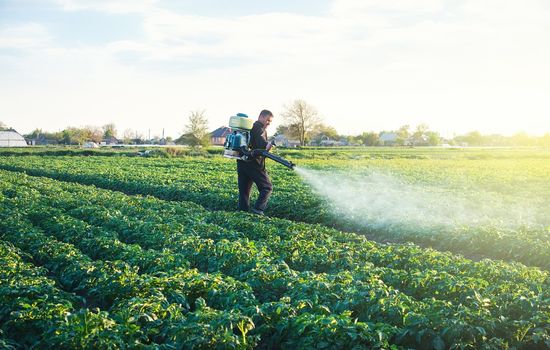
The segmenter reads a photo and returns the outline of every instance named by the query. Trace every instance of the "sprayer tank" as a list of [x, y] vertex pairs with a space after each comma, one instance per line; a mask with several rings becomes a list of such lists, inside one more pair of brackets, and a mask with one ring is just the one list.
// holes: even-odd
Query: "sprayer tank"
[[252, 129], [254, 121], [247, 116], [247, 115], [242, 113], [239, 113], [235, 116], [230, 116], [229, 127], [236, 129], [249, 130], [251, 130]]

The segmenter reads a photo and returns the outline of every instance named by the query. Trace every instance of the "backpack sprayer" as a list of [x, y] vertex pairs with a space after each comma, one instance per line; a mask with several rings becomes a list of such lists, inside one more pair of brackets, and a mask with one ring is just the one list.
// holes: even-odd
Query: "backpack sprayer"
[[250, 130], [252, 129], [254, 121], [245, 114], [239, 113], [235, 116], [230, 117], [229, 127], [232, 129], [232, 133], [226, 136], [226, 139], [224, 143], [224, 157], [246, 161], [252, 161], [252, 159], [259, 156], [263, 156], [273, 160], [291, 169], [293, 169], [295, 165], [291, 162], [268, 152], [266, 149], [257, 149], [251, 150], [249, 145], [250, 143]]

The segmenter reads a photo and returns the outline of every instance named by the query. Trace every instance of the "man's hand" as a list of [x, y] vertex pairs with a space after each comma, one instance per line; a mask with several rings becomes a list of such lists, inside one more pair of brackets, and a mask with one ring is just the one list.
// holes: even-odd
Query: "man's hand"
[[267, 144], [266, 148], [268, 151], [273, 147], [277, 147], [276, 142], [274, 137], [272, 137], [268, 143], [268, 146]]

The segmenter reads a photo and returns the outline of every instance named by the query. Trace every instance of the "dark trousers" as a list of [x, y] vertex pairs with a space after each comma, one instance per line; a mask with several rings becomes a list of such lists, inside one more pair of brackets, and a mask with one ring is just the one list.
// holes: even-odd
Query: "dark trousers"
[[267, 174], [266, 170], [260, 167], [256, 164], [252, 162], [237, 161], [238, 182], [239, 192], [239, 210], [248, 211], [250, 204], [250, 194], [253, 182], [255, 183], [259, 191], [259, 195], [254, 207], [255, 209], [263, 211], [267, 206], [268, 201], [272, 191], [272, 184]]

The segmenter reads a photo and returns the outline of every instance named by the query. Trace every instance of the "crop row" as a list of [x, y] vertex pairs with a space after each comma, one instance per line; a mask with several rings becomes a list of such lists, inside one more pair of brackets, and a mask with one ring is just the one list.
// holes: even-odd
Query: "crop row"
[[[49, 219], [41, 213], [44, 208], [36, 205], [32, 193], [26, 198], [27, 189], [21, 189], [15, 193], [12, 188], [4, 191], [7, 196], [1, 205], [12, 209], [3, 213], [2, 229], [9, 225], [11, 231], [2, 237], [32, 251], [46, 242], [50, 247], [51, 256], [42, 255], [40, 249], [33, 258], [44, 263], [69, 289], [83, 293], [89, 303], [95, 303], [108, 310], [115, 318], [123, 321], [126, 326], [141, 330], [147, 342], [154, 340], [158, 343], [178, 346], [202, 348], [247, 348], [255, 345], [266, 346], [273, 343], [291, 347], [313, 341], [339, 342], [340, 348], [350, 344], [365, 348], [384, 347], [394, 328], [384, 324], [374, 325], [355, 321], [347, 314], [320, 314], [292, 307], [286, 300], [258, 305], [248, 287], [225, 277], [218, 274], [200, 274], [195, 270], [157, 271], [155, 275], [139, 274], [137, 268], [116, 260], [112, 262], [91, 261], [73, 248], [70, 254], [55, 254], [56, 250], [68, 249], [74, 245], [58, 242], [46, 236], [50, 234], [65, 241], [72, 241], [83, 249], [100, 256], [112, 254], [113, 260], [125, 245], [121, 243], [109, 250], [107, 243], [111, 233], [85, 230], [80, 233], [71, 228], [79, 222], [66, 217]], [[43, 233], [26, 222], [26, 217], [48, 227]], [[122, 255], [139, 265], [139, 249], [135, 249], [134, 257], [126, 250]], [[104, 243], [100, 253], [95, 252], [92, 243], [95, 239]], [[67, 283], [75, 284], [74, 277], [82, 280], [77, 288], [70, 288]], [[104, 265], [116, 265], [117, 271], [107, 270]], [[64, 266], [69, 264], [75, 272], [69, 274]], [[214, 304], [224, 310], [215, 310], [206, 304]], [[23, 232], [32, 233], [21, 239]], [[95, 234], [100, 237], [92, 238], [89, 234]], [[254, 322], [244, 312], [254, 317]], [[88, 276], [90, 270], [95, 278]], [[264, 342], [258, 344], [259, 338]]]
[[58, 288], [56, 281], [49, 278], [47, 270], [36, 266], [24, 260], [25, 253], [4, 241], [0, 241], [0, 310], [0, 334], [4, 339], [0, 341], [0, 347], [8, 349], [36, 347], [37, 348], [50, 348], [57, 347], [62, 349], [81, 348], [103, 348], [114, 347], [125, 348], [128, 344], [139, 345], [139, 331], [122, 326], [111, 318], [107, 313], [82, 307], [83, 299], [74, 294], [68, 293]]
[[[537, 286], [546, 279], [547, 274], [515, 264], [506, 264], [487, 260], [475, 263], [470, 260], [409, 245], [383, 245], [366, 240], [363, 236], [342, 232], [317, 225], [309, 225], [273, 218], [262, 220], [242, 220], [242, 215], [220, 211], [206, 211], [201, 207], [188, 202], [168, 202], [149, 197], [145, 198], [125, 195], [115, 192], [99, 190], [93, 187], [55, 181], [44, 178], [16, 177], [25, 186], [39, 189], [42, 195], [48, 196], [51, 204], [68, 210], [78, 207], [77, 213], [82, 217], [99, 224], [108, 225], [119, 231], [142, 232], [156, 232], [165, 233], [167, 239], [170, 235], [177, 235], [179, 231], [192, 230], [197, 226], [203, 238], [225, 238], [229, 239], [244, 238], [264, 241], [281, 256], [292, 263], [311, 269], [312, 265], [306, 261], [309, 255], [322, 248], [323, 259], [317, 259], [316, 272], [337, 272], [342, 269], [326, 266], [326, 254], [342, 253], [334, 258], [345, 268], [351, 267], [349, 260], [357, 260], [363, 262], [371, 262], [378, 266], [390, 266], [394, 268], [419, 269], [428, 269], [459, 276], [483, 278], [492, 289], [502, 281], [517, 283], [530, 280], [530, 290], [537, 290]], [[306, 250], [288, 256], [284, 255], [286, 251], [296, 251], [295, 244], [303, 244], [306, 240], [309, 245]], [[156, 248], [162, 247], [167, 241], [160, 240], [149, 242]], [[71, 193], [65, 196], [59, 196], [61, 190]], [[95, 205], [87, 208], [83, 203]]]
[[[153, 340], [163, 344], [184, 344], [188, 346], [207, 347], [217, 345], [231, 347], [248, 348], [254, 344], [254, 338], [247, 337], [246, 330], [250, 328], [251, 320], [240, 313], [235, 305], [238, 301], [241, 307], [253, 305], [254, 298], [246, 287], [236, 282], [230, 283], [216, 275], [201, 275], [194, 270], [176, 269], [160, 275], [137, 274], [137, 268], [119, 260], [109, 261], [91, 260], [71, 244], [57, 241], [29, 224], [23, 212], [17, 208], [20, 204], [27, 206], [29, 202], [5, 199], [1, 205], [12, 208], [3, 212], [1, 226], [4, 239], [13, 243], [33, 256], [33, 260], [47, 268], [56, 278], [58, 283], [66, 290], [83, 296], [87, 305], [109, 311], [113, 318], [121, 324], [125, 335], [131, 333], [129, 338], [114, 337], [118, 333], [106, 334], [100, 341], [106, 343], [80, 344], [76, 346], [94, 348], [135, 346], [137, 341], [147, 344], [154, 344]], [[206, 300], [213, 304], [219, 304], [223, 310], [216, 310], [207, 306]], [[245, 333], [235, 334], [232, 329], [238, 330], [239, 323], [243, 327]], [[83, 242], [81, 247], [85, 247], [91, 242]], [[63, 236], [64, 232], [57, 232], [57, 236]]]
[[[466, 159], [471, 160], [480, 159], [484, 160], [493, 159], [515, 160], [528, 158], [545, 159], [550, 159], [550, 153], [547, 148], [495, 148], [491, 147], [485, 148], [451, 148], [429, 147], [412, 148], [406, 147], [340, 147], [336, 148], [318, 147], [301, 147], [299, 148], [277, 148], [276, 152], [283, 157], [288, 157], [293, 159], [342, 160], [387, 159], [446, 159], [457, 160]], [[200, 155], [219, 155], [222, 151], [221, 147], [215, 146], [201, 150], [197, 150], [178, 146], [162, 149], [136, 145], [132, 147], [103, 147], [99, 149], [83, 149], [77, 146], [10, 148], [0, 149], [0, 155], [7, 156], [39, 155], [44, 156], [110, 156], [139, 157], [139, 153], [148, 149], [158, 157], [168, 157], [172, 156], [185, 157]]]
[[[51, 177], [56, 179], [94, 185], [131, 194], [153, 195], [162, 199], [182, 201], [192, 201], [210, 209], [223, 210], [233, 210], [237, 196], [234, 164], [225, 160], [211, 159], [160, 160], [93, 157], [86, 158], [72, 157], [20, 157], [1, 157], [0, 168], [26, 172], [30, 174]], [[528, 227], [513, 229], [502, 227], [469, 227], [452, 230], [441, 228], [431, 229], [411, 226], [406, 223], [371, 227], [333, 214], [328, 204], [318, 197], [293, 173], [273, 166], [272, 170], [275, 185], [277, 189], [272, 198], [269, 209], [269, 215], [312, 223], [320, 223], [342, 229], [365, 233], [371, 237], [401, 241], [412, 241], [423, 245], [475, 256], [497, 258], [520, 262], [549, 269], [550, 261], [547, 257], [550, 246], [547, 229], [539, 227]], [[535, 171], [530, 178], [535, 185], [514, 185], [509, 192], [523, 192], [522, 197], [528, 197], [532, 194], [543, 195], [532, 187], [542, 182], [544, 176]], [[511, 170], [499, 164], [493, 171], [501, 178], [495, 181], [506, 190], [517, 178], [507, 178], [500, 174]], [[410, 178], [427, 179], [434, 171], [420, 173], [426, 169], [406, 168]], [[482, 172], [482, 168], [476, 167], [472, 171], [480, 180], [472, 179], [486, 184], [488, 175]], [[449, 177], [449, 182], [458, 182], [452, 186], [463, 189], [469, 183], [461, 183], [459, 173]], [[330, 162], [312, 162], [312, 167], [322, 168], [331, 167]], [[394, 171], [411, 165], [390, 163]], [[509, 200], [513, 202], [513, 194], [508, 194]], [[549, 203], [538, 203], [543, 207]], [[443, 167], [444, 172], [450, 170]]]
[[[122, 240], [134, 240], [141, 245], [162, 249], [166, 248], [184, 255], [199, 269], [224, 272], [248, 283], [260, 299], [291, 297], [293, 307], [310, 304], [307, 308], [318, 311], [321, 305], [332, 312], [352, 310], [359, 319], [383, 321], [399, 327], [400, 342], [412, 341], [405, 336], [414, 337], [423, 345], [427, 340], [477, 344], [480, 340], [498, 343], [498, 339], [513, 334], [516, 342], [528, 339], [539, 343], [548, 337], [544, 330], [544, 316], [547, 311], [547, 301], [540, 291], [547, 282], [545, 273], [508, 266], [474, 263], [433, 252], [427, 252], [411, 246], [381, 246], [366, 242], [363, 238], [316, 226], [301, 225], [278, 220], [266, 220], [254, 226], [254, 222], [232, 214], [207, 212], [195, 205], [182, 206], [149, 198], [142, 199], [75, 185], [17, 179], [20, 185], [5, 191], [13, 196], [30, 187], [38, 188], [41, 194], [33, 199], [43, 198], [45, 206], [35, 210], [45, 213], [31, 215], [40, 225], [54, 227], [53, 232], [70, 230], [71, 226], [80, 228], [84, 232], [92, 232], [90, 227], [64, 216], [61, 224], [47, 217], [63, 214], [47, 208], [49, 203], [62, 208], [69, 213], [118, 232]], [[411, 270], [376, 267], [364, 257], [404, 267], [410, 262]], [[488, 277], [512, 277], [516, 283], [467, 277], [479, 273]], [[425, 269], [432, 263], [435, 268], [443, 262], [454, 267], [454, 276], [443, 270]], [[276, 257], [288, 261], [291, 267], [303, 271], [299, 274], [275, 261]], [[215, 221], [235, 226], [229, 231], [213, 225]], [[329, 248], [322, 249], [307, 242], [329, 242]], [[378, 298], [373, 302], [361, 301], [361, 295]], [[329, 275], [307, 273], [309, 267], [316, 272], [327, 270]], [[208, 238], [197, 237], [188, 232], [205, 233]], [[189, 223], [187, 235], [181, 233], [187, 229], [177, 222]], [[417, 298], [423, 298], [422, 302], [401, 293], [400, 289]], [[69, 194], [60, 193], [60, 188], [74, 190]], [[98, 202], [113, 207], [109, 209], [90, 202]], [[248, 234], [238, 231], [238, 226], [243, 226]], [[246, 240], [242, 235], [248, 235], [257, 241]], [[294, 241], [287, 246], [281, 238]], [[362, 245], [367, 249], [355, 254]], [[236, 240], [239, 244], [231, 244], [228, 239]], [[435, 333], [426, 333], [429, 328], [435, 329]], [[305, 262], [293, 257], [306, 257]], [[522, 277], [532, 282], [521, 283]], [[331, 241], [329, 235], [335, 235], [336, 239]], [[396, 288], [384, 287], [388, 283]], [[468, 270], [463, 267], [479, 269]], [[387, 300], [380, 305], [381, 299]]]
[[[2, 229], [9, 225], [11, 233], [4, 234], [2, 238], [33, 254], [33, 259], [45, 266], [68, 291], [83, 295], [88, 304], [96, 305], [98, 309], [107, 310], [111, 316], [121, 324], [126, 333], [133, 332], [132, 337], [113, 340], [116, 333], [108, 333], [100, 340], [104, 343], [78, 344], [77, 347], [94, 348], [111, 347], [132, 347], [136, 345], [135, 340], [151, 345], [160, 344], [201, 348], [219, 347], [224, 348], [249, 348], [255, 345], [255, 337], [245, 335], [253, 325], [251, 319], [239, 312], [237, 306], [229, 307], [229, 303], [238, 301], [242, 305], [255, 300], [248, 289], [234, 288], [229, 296], [224, 289], [227, 285], [218, 276], [201, 276], [194, 270], [171, 271], [167, 274], [157, 275], [138, 274], [136, 268], [121, 261], [92, 261], [72, 245], [54, 240], [27, 223], [23, 217], [18, 216], [19, 211], [11, 211], [9, 216], [17, 218], [17, 223], [3, 216]], [[207, 301], [212, 302], [225, 302], [226, 310], [217, 310], [208, 306]], [[13, 200], [1, 204], [18, 205]]]

